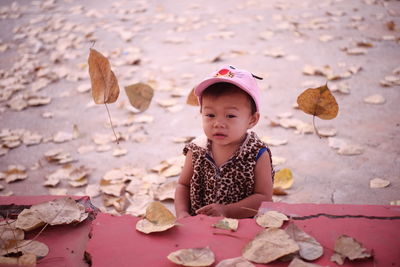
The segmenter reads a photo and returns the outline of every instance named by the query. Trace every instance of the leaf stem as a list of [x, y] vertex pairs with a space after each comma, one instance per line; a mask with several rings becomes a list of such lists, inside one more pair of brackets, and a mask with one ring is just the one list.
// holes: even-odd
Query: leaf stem
[[322, 137], [319, 133], [317, 128], [315, 124], [315, 115], [313, 115], [313, 126], [315, 131], [319, 138], [323, 138]]
[[108, 114], [110, 124], [116, 140], [116, 143], [119, 144], [118, 138], [115, 132], [111, 117], [107, 104], [108, 103], [104, 103], [105, 106]]

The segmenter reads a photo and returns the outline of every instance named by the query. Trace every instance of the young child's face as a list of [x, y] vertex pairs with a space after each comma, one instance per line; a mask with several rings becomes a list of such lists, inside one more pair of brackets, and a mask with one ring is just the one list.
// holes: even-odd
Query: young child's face
[[203, 95], [202, 100], [202, 107], [201, 111], [203, 124], [203, 129], [208, 139], [217, 144], [224, 145], [234, 144], [242, 142], [246, 134], [247, 130], [253, 127], [258, 122], [259, 114], [258, 112], [252, 114], [251, 109], [251, 105], [247, 95], [244, 93], [237, 92], [218, 96]]

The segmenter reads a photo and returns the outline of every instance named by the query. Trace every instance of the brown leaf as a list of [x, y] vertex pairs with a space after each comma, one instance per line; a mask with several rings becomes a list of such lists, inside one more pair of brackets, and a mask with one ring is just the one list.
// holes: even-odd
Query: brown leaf
[[334, 97], [331, 93], [327, 85], [315, 88], [310, 88], [306, 90], [298, 96], [297, 101], [299, 108], [308, 114], [316, 116], [322, 119], [327, 120], [332, 119], [336, 117], [339, 109], [338, 105]]
[[154, 91], [152, 87], [146, 84], [142, 83], [135, 83], [137, 84], [130, 85], [125, 87], [125, 91], [131, 105], [142, 112], [146, 110], [149, 106], [154, 95]]
[[92, 91], [92, 96], [96, 104], [110, 103], [114, 103], [117, 99], [119, 95], [119, 88], [117, 79], [114, 73], [111, 69], [110, 64], [107, 58], [100, 53], [94, 49], [90, 49], [90, 52], [88, 60], [89, 68], [89, 73], [91, 81]]
[[189, 105], [195, 106], [199, 106], [199, 102], [197, 97], [194, 93], [194, 87], [189, 94], [187, 98], [186, 103]]

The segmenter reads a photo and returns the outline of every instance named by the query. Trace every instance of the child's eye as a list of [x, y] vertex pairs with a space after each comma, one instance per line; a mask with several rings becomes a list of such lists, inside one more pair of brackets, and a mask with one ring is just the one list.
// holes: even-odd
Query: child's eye
[[211, 113], [207, 114], [204, 116], [212, 118], [216, 116], [213, 114], [209, 114]]
[[226, 118], [236, 118], [237, 116], [232, 114], [230, 114], [226, 116], [228, 117]]

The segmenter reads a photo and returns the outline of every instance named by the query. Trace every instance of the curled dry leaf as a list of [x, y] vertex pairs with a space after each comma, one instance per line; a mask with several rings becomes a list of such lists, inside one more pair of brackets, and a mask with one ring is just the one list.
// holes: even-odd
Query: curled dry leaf
[[140, 83], [135, 83], [137, 84], [130, 85], [125, 87], [125, 91], [131, 105], [137, 109], [142, 112], [146, 110], [149, 106], [154, 95], [154, 89], [150, 86], [148, 84]]
[[250, 262], [242, 257], [236, 257], [238, 258], [225, 259], [218, 263], [215, 267], [254, 267], [254, 265]]
[[90, 49], [90, 52], [88, 60], [89, 69], [89, 73], [91, 81], [92, 95], [93, 99], [96, 104], [113, 103], [116, 101], [119, 95], [119, 88], [117, 79], [114, 73], [111, 69], [110, 64], [107, 58], [100, 53], [94, 49]]
[[208, 247], [204, 248], [200, 248], [182, 249], [172, 252], [166, 257], [171, 261], [177, 264], [185, 266], [209, 266], [213, 264], [215, 260], [215, 256], [211, 249]]
[[286, 221], [290, 219], [284, 214], [277, 211], [267, 211], [267, 212], [261, 215], [257, 216], [256, 220], [257, 224], [263, 227], [267, 228], [271, 227], [278, 228], [282, 226], [285, 220]]
[[265, 264], [273, 261], [281, 257], [297, 252], [299, 248], [295, 241], [291, 239], [287, 233], [283, 230], [278, 228], [269, 228], [262, 231], [251, 241], [247, 244], [243, 250], [243, 257], [253, 262], [257, 263], [261, 263]]
[[169, 199], [174, 199], [175, 197], [175, 189], [177, 185], [177, 181], [175, 179], [174, 181], [165, 183], [159, 186], [155, 192], [154, 196], [155, 198], [156, 199], [161, 201]]
[[362, 259], [369, 258], [373, 255], [365, 251], [367, 250], [362, 246], [363, 245], [353, 238], [346, 235], [342, 235], [336, 240], [334, 250], [336, 253], [332, 256], [331, 260], [341, 265], [343, 264], [345, 259], [347, 258], [350, 260]]
[[8, 183], [26, 179], [28, 176], [26, 172], [26, 168], [24, 166], [20, 165], [10, 165], [9, 164], [8, 169], [5, 173], [5, 181]]
[[390, 185], [390, 181], [389, 181], [385, 179], [379, 178], [375, 178], [371, 180], [370, 181], [370, 188], [384, 188]]
[[274, 178], [274, 188], [278, 188], [279, 187], [283, 189], [288, 189], [292, 186], [294, 181], [293, 176], [293, 175], [290, 169], [286, 168], [285, 168], [276, 172]]
[[117, 197], [121, 196], [122, 192], [125, 187], [125, 183], [122, 181], [111, 181], [103, 179], [100, 182], [100, 188], [101, 192]]
[[319, 242], [309, 235], [297, 227], [294, 223], [290, 223], [286, 229], [285, 230], [294, 241], [298, 244], [300, 248], [299, 253], [301, 257], [302, 258], [309, 261], [312, 261], [317, 259], [323, 255], [323, 248], [319, 243]]
[[146, 211], [145, 218], [137, 222], [136, 226], [136, 230], [148, 234], [154, 232], [159, 232], [167, 230], [175, 226], [176, 217], [163, 205], [159, 202], [153, 202], [147, 207]]

